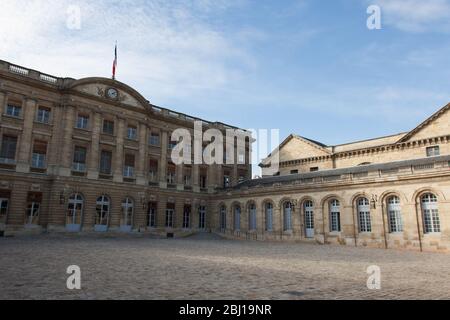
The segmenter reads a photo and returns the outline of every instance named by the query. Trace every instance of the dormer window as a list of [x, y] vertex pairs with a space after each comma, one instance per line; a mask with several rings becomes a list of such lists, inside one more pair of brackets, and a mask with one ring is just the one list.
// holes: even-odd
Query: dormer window
[[438, 146], [432, 146], [434, 147], [429, 147], [426, 149], [427, 155], [427, 157], [432, 157], [441, 155], [440, 154], [440, 147]]

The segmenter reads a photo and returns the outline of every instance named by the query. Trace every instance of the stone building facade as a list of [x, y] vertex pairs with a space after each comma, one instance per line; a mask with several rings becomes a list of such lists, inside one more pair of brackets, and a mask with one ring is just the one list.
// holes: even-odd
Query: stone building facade
[[[182, 235], [193, 231], [204, 230], [216, 232], [231, 238], [276, 241], [304, 241], [384, 248], [448, 251], [450, 244], [450, 105], [445, 106], [410, 132], [337, 146], [330, 146], [299, 136], [291, 135], [261, 163], [264, 178], [251, 180], [250, 147], [248, 143], [243, 154], [234, 148], [234, 165], [174, 165], [170, 156], [175, 143], [170, 137], [174, 130], [183, 128], [193, 133], [195, 118], [153, 105], [135, 90], [118, 81], [102, 78], [71, 79], [55, 77], [0, 60], [0, 234], [55, 232], [132, 232]], [[216, 129], [223, 132], [234, 127], [220, 123], [201, 120], [205, 129]], [[271, 165], [278, 157], [280, 162], [275, 172]]]
[[223, 131], [234, 127], [219, 123], [209, 122], [153, 105], [131, 87], [114, 80], [101, 78], [73, 79], [55, 77], [0, 60], [0, 232], [7, 234], [22, 232], [63, 231], [103, 232], [108, 231], [170, 232], [178, 234], [195, 230], [205, 230], [212, 225], [210, 201], [217, 188], [234, 185], [251, 177], [251, 168], [248, 164], [224, 165], [176, 165], [172, 163], [171, 152], [177, 141], [171, 141], [171, 132], [182, 127], [193, 133], [195, 121], [202, 121], [203, 131], [212, 128]]

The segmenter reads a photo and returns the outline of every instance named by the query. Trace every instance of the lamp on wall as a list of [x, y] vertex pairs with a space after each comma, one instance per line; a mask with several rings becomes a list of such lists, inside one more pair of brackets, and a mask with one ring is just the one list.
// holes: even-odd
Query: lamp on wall
[[65, 195], [63, 189], [60, 193], [59, 198], [60, 205], [64, 205], [65, 203]]
[[145, 193], [141, 193], [140, 196], [140, 201], [142, 205], [143, 210], [146, 210], [147, 206], [147, 198]]
[[372, 209], [376, 209], [377, 207], [378, 200], [378, 196], [376, 195], [372, 195], [371, 204]]

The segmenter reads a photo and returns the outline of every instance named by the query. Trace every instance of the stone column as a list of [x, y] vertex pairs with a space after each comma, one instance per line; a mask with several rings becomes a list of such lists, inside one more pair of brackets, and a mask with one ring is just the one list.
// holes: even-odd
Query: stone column
[[184, 174], [184, 165], [181, 164], [176, 166], [176, 178], [177, 190], [182, 191], [184, 191], [184, 178], [183, 180]]
[[148, 135], [147, 128], [145, 124], [141, 123], [139, 126], [139, 155], [137, 161], [137, 168], [136, 177], [138, 185], [147, 185], [148, 183], [146, 171], [146, 166], [148, 150], [147, 151], [148, 146], [147, 139]]
[[116, 150], [114, 158], [115, 158], [114, 165], [114, 174], [113, 181], [116, 182], [123, 182], [123, 176], [124, 154], [124, 147], [125, 125], [125, 120], [123, 119], [118, 119], [118, 130], [116, 138]]
[[[183, 199], [176, 199], [175, 207], [174, 222], [174, 229], [182, 229], [183, 225], [183, 221], [184, 207], [185, 203]], [[191, 227], [192, 225], [192, 208], [191, 210]]]
[[161, 154], [159, 170], [159, 174], [160, 188], [167, 188], [167, 163], [168, 143], [168, 132], [166, 131], [162, 131], [161, 136]]
[[100, 140], [100, 134], [102, 119], [102, 117], [100, 113], [95, 112], [93, 116], [92, 137], [90, 150], [89, 154], [88, 169], [87, 175], [88, 179], [92, 179], [96, 180], [99, 176], [99, 164], [100, 150], [99, 146]]
[[200, 168], [198, 164], [194, 164], [192, 168], [192, 173], [193, 191], [196, 192], [200, 192], [199, 175], [200, 177]]
[[3, 113], [5, 112], [5, 108], [6, 102], [7, 102], [6, 93], [2, 91], [0, 91], [0, 121], [1, 121]]
[[217, 167], [214, 165], [209, 165], [207, 171], [207, 183], [208, 191], [209, 193], [213, 193], [215, 189], [216, 185], [215, 167]]
[[33, 146], [32, 145], [32, 136], [33, 126], [35, 114], [37, 103], [34, 99], [27, 98], [24, 104], [24, 124], [22, 134], [20, 140], [18, 159], [16, 168], [17, 172], [22, 172], [24, 173], [29, 172], [30, 168], [31, 156]]
[[166, 196], [162, 196], [162, 195], [158, 197], [157, 207], [156, 220], [156, 227], [160, 229], [164, 229], [165, 227], [166, 210], [167, 206], [167, 202], [168, 200]]
[[56, 175], [58, 174], [57, 169], [61, 165], [59, 157], [60, 157], [60, 146], [62, 142], [62, 138], [64, 138], [64, 128], [62, 106], [54, 106], [52, 109], [52, 136], [49, 142], [47, 157], [48, 167], [48, 173]]
[[61, 157], [60, 161], [61, 165], [59, 174], [63, 176], [71, 176], [72, 156], [73, 146], [72, 139], [75, 121], [75, 108], [71, 106], [65, 106], [64, 130], [63, 131], [63, 140], [61, 141], [61, 145], [59, 145], [62, 149], [60, 156]]

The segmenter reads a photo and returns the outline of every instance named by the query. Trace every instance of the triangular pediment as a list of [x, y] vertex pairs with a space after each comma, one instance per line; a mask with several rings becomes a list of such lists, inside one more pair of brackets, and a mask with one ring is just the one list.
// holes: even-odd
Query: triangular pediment
[[103, 78], [87, 78], [75, 81], [70, 85], [69, 89], [87, 95], [127, 105], [134, 108], [145, 109], [149, 102], [140, 94], [137, 91], [125, 84], [115, 80]]
[[450, 104], [448, 104], [442, 108], [426, 120], [413, 130], [404, 136], [399, 142], [405, 142], [413, 140], [418, 140], [442, 136], [450, 134]]

